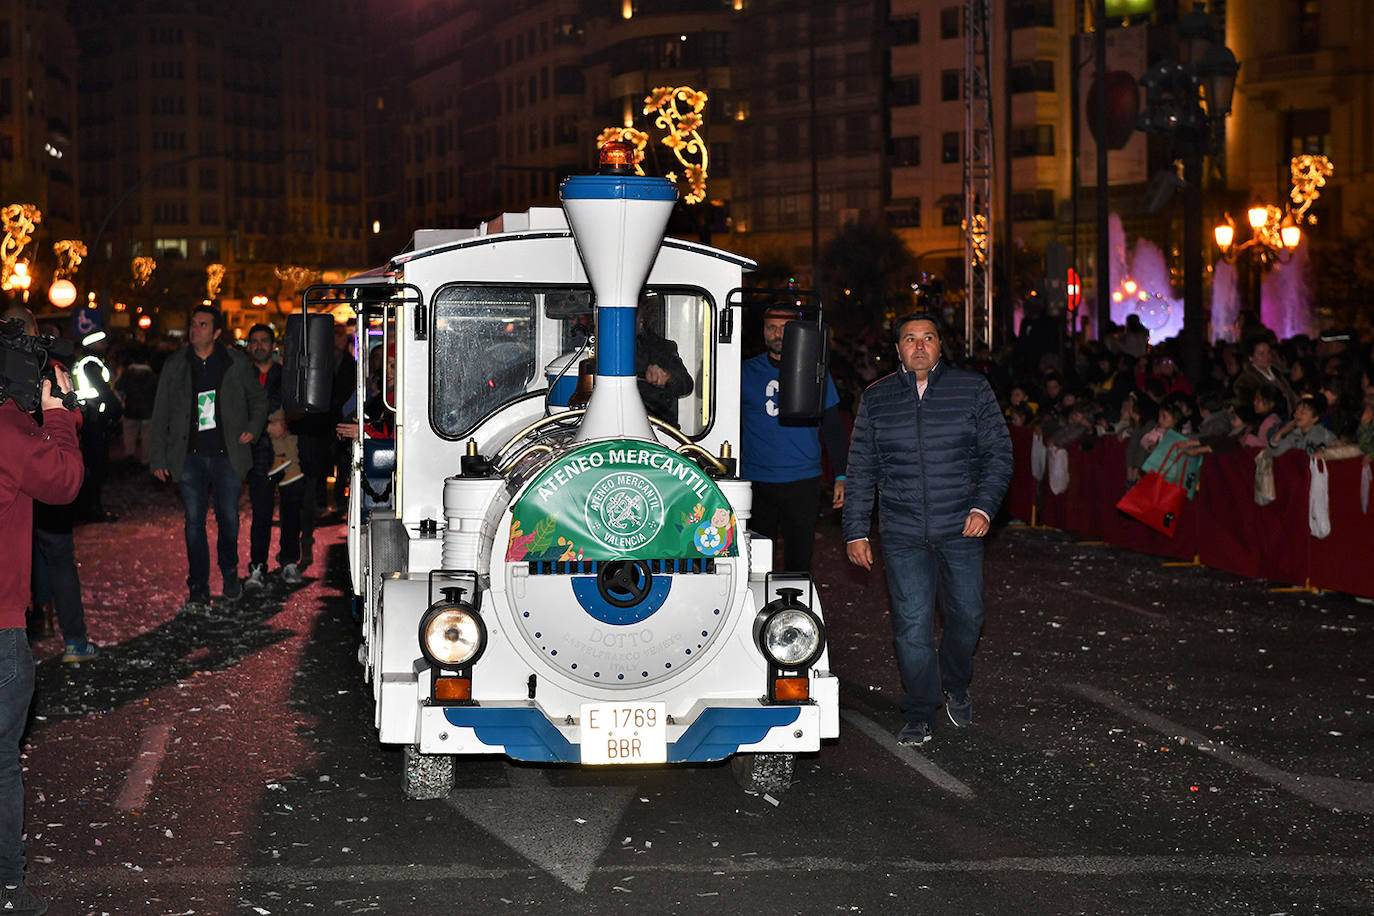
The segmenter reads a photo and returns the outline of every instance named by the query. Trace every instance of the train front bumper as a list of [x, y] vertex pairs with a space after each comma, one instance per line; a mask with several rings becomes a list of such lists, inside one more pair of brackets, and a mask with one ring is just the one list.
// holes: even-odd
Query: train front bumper
[[[719, 761], [738, 753], [801, 753], [818, 751], [822, 739], [838, 736], [838, 678], [819, 677], [811, 679], [812, 701], [795, 705], [771, 705], [752, 699], [699, 701], [686, 716], [673, 717], [666, 724], [666, 763]], [[427, 705], [420, 710], [419, 751], [429, 754], [503, 755], [516, 760], [552, 763], [583, 763], [582, 728], [579, 719], [552, 718], [534, 701], [466, 705]]]

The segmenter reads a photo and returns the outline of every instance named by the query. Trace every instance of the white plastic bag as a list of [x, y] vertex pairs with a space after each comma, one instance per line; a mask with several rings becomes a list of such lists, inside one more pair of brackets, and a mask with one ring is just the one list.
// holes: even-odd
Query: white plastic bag
[[1365, 464], [1362, 469], [1360, 491], [1361, 510], [1363, 514], [1368, 514], [1371, 483], [1374, 479], [1374, 468], [1369, 464]]
[[1033, 436], [1031, 450], [1031, 472], [1034, 479], [1039, 481], [1044, 478], [1046, 470], [1046, 447], [1042, 437], [1038, 431]]
[[1048, 467], [1049, 485], [1051, 492], [1056, 495], [1060, 495], [1067, 490], [1070, 480], [1068, 455], [1066, 450], [1058, 447], [1049, 447], [1047, 461]]
[[1325, 459], [1314, 455], [1309, 460], [1310, 476], [1309, 503], [1309, 527], [1313, 538], [1324, 539], [1331, 534], [1331, 526], [1329, 512], [1329, 489], [1327, 467]]
[[1265, 506], [1274, 502], [1276, 498], [1276, 488], [1273, 469], [1272, 457], [1262, 451], [1255, 457], [1254, 500], [1257, 505]]

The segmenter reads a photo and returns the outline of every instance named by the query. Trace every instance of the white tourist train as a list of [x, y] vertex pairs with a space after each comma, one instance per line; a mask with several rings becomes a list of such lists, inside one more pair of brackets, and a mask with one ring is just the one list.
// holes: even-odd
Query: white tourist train
[[[627, 175], [611, 153], [599, 174], [568, 178], [561, 187], [562, 207], [513, 212], [465, 231], [425, 230], [383, 268], [306, 292], [305, 310], [349, 300], [358, 313], [360, 363], [374, 343], [386, 354], [380, 390], [394, 421], [394, 438], [363, 437], [356, 447], [347, 544], [362, 630], [361, 658], [374, 695], [379, 740], [404, 747], [406, 794], [438, 798], [453, 786], [455, 764], [471, 754], [580, 765], [682, 764], [729, 759], [746, 789], [777, 792], [791, 782], [795, 757], [838, 735], [838, 679], [830, 673], [821, 608], [809, 576], [773, 570], [773, 545], [746, 532], [752, 488], [737, 472], [742, 313], [751, 298], [740, 282], [753, 262], [719, 249], [663, 236], [677, 193], [671, 181]], [[675, 345], [694, 386], [677, 401], [676, 423], [650, 417], [639, 394], [635, 355], [637, 323], [647, 321]], [[317, 406], [327, 371], [329, 316], [290, 322], [285, 342], [288, 402]], [[817, 403], [825, 363], [818, 315], [789, 326], [783, 398], [792, 405]], [[360, 367], [359, 404], [368, 396]]]

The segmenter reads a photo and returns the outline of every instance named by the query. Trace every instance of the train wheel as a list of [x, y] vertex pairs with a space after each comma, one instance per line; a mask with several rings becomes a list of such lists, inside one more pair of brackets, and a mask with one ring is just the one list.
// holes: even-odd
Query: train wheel
[[736, 780], [746, 793], [753, 795], [766, 793], [775, 794], [783, 792], [792, 784], [795, 767], [795, 755], [783, 753], [761, 753], [757, 754], [737, 754], [731, 760], [731, 769]]
[[454, 759], [452, 755], [421, 754], [412, 744], [403, 747], [403, 790], [406, 798], [418, 800], [440, 799], [447, 797], [454, 787], [455, 779]]

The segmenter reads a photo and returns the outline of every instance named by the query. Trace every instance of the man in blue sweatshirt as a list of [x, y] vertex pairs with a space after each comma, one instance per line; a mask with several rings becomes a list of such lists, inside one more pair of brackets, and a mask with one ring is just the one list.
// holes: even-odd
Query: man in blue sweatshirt
[[765, 352], [741, 364], [741, 476], [753, 482], [753, 503], [748, 528], [757, 534], [777, 541], [781, 532], [784, 569], [790, 572], [809, 572], [820, 503], [821, 471], [821, 449], [823, 441], [836, 477], [832, 506], [839, 509], [844, 503], [846, 472], [844, 426], [838, 409], [839, 397], [832, 379], [826, 377], [824, 409], [819, 423], [784, 421], [779, 412], [779, 373], [786, 323], [799, 317], [798, 312], [771, 308], [765, 314], [763, 327]]

